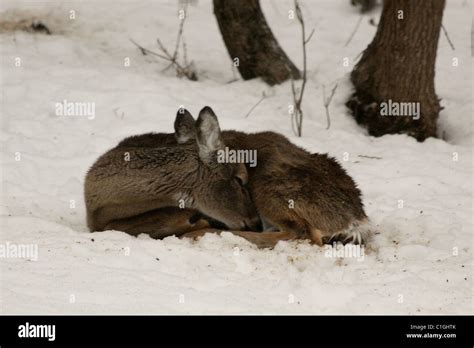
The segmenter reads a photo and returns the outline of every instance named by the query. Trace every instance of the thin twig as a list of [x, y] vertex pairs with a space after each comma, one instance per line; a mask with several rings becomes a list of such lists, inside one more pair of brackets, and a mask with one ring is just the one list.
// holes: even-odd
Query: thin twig
[[446, 29], [442, 23], [441, 25], [442, 29], [446, 37], [448, 42], [454, 52], [455, 48], [451, 40], [450, 39], [450, 38]]
[[176, 61], [171, 55], [166, 48], [162, 43], [159, 38], [157, 38], [157, 42], [161, 51], [167, 56], [168, 60], [174, 63]]
[[359, 19], [353, 31], [348, 39], [345, 44], [344, 47], [347, 47], [352, 40], [355, 34], [360, 26], [361, 22], [363, 18], [363, 17], [362, 13], [359, 17]]
[[131, 42], [140, 49], [141, 53], [144, 55], [149, 55], [147, 54], [153, 55], [166, 60], [169, 60], [169, 58], [165, 56], [159, 54], [143, 47], [137, 43], [132, 39], [130, 39]]
[[325, 87], [323, 84], [323, 101], [326, 113], [327, 121], [327, 125], [326, 129], [329, 129], [331, 124], [329, 110], [329, 106], [335, 93], [338, 86], [338, 84], [336, 83], [332, 90], [330, 95], [329, 98], [326, 99]]
[[175, 46], [175, 50], [173, 56], [174, 59], [177, 59], [178, 55], [179, 47], [183, 32], [184, 23], [187, 17], [187, 5], [185, 5], [183, 9], [184, 13], [184, 15], [183, 19], [181, 19], [178, 32]]
[[185, 73], [185, 69], [177, 62], [172, 60], [168, 53], [166, 51], [167, 55], [166, 56], [155, 52], [143, 47], [134, 41], [135, 40], [130, 39], [131, 42], [139, 48], [143, 55], [145, 55], [149, 54], [160, 58], [169, 61], [174, 65], [177, 72], [183, 75], [187, 75]]
[[[198, 80], [195, 71], [194, 71], [192, 62], [188, 62], [187, 53], [187, 49], [183, 33], [184, 24], [187, 16], [186, 13], [186, 5], [184, 9], [185, 16], [181, 19], [177, 36], [176, 40], [175, 47], [173, 54], [169, 52], [159, 38], [157, 40], [158, 45], [160, 50], [162, 54], [157, 53], [143, 47], [134, 41], [135, 40], [130, 39], [131, 42], [138, 47], [143, 55], [149, 54], [160, 58], [165, 60], [171, 63], [161, 71], [167, 71], [172, 65], [176, 72], [179, 77], [184, 76], [193, 81]], [[179, 49], [182, 42], [183, 54], [183, 64], [180, 64], [178, 60], [179, 56]]]
[[381, 157], [375, 156], [359, 155], [357, 156], [361, 158], [374, 159], [379, 160], [383, 158]]
[[307, 79], [307, 68], [306, 45], [305, 25], [302, 13], [299, 4], [297, 0], [295, 0], [296, 11], [298, 20], [301, 25], [302, 36], [303, 50], [303, 81], [300, 90], [300, 95], [297, 101], [296, 105], [300, 115], [298, 122], [298, 136], [302, 136], [302, 131], [303, 113], [301, 109], [301, 105], [305, 87]]
[[295, 106], [297, 97], [296, 94], [296, 90], [293, 78], [291, 81], [291, 87], [293, 99], [293, 109], [291, 115], [291, 121], [292, 131], [296, 134], [298, 134], [297, 130], [298, 126], [298, 123], [296, 119], [296, 114], [295, 110], [296, 108]]
[[262, 96], [259, 100], [248, 112], [245, 117], [246, 118], [250, 115], [253, 110], [266, 98], [266, 96], [265, 92], [262, 92]]
[[293, 112], [291, 115], [291, 121], [292, 131], [295, 133], [293, 134], [298, 134], [297, 131], [297, 129], [295, 113]]
[[311, 39], [315, 31], [315, 28], [313, 28], [310, 34], [306, 40], [305, 39], [305, 44], [309, 42]]
[[[178, 59], [179, 49], [181, 40], [183, 33], [183, 29], [185, 20], [187, 16], [186, 13], [186, 5], [183, 9], [185, 16], [181, 19], [177, 36], [175, 47], [175, 49], [172, 56], [169, 58], [173, 61], [177, 61]], [[171, 63], [161, 71], [165, 71], [169, 69], [169, 68], [174, 65]], [[159, 43], [161, 50], [164, 46], [159, 41]], [[185, 61], [184, 65], [187, 65]], [[184, 42], [184, 37], [183, 40]]]
[[187, 57], [187, 47], [184, 37], [183, 38], [182, 42], [183, 56], [183, 61], [185, 66], [189, 66], [188, 60]]
[[[293, 79], [292, 81], [292, 92], [294, 103], [294, 114], [292, 114], [292, 123], [294, 118], [296, 125], [296, 130], [297, 136], [302, 137], [303, 117], [303, 112], [301, 106], [305, 88], [307, 81], [307, 59], [306, 46], [312, 37], [314, 33], [314, 28], [308, 37], [306, 35], [306, 31], [305, 24], [301, 9], [298, 0], [294, 0], [295, 11], [296, 13], [297, 19], [301, 26], [301, 32], [303, 51], [303, 80], [300, 88], [297, 94]], [[293, 122], [292, 127], [293, 129]]]
[[360, 57], [361, 57], [364, 52], [364, 50], [360, 52], [359, 53], [356, 57], [355, 57], [353, 61], [355, 62], [353, 63], [356, 63]]

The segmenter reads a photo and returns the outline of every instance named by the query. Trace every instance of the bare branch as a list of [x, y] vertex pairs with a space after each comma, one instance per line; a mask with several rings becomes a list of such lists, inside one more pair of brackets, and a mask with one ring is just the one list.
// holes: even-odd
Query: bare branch
[[329, 97], [327, 101], [328, 102], [324, 104], [327, 106], [329, 106], [331, 102], [336, 90], [338, 86], [338, 84], [336, 84], [333, 88]]
[[310, 34], [306, 40], [303, 42], [306, 44], [310, 41], [315, 31], [315, 28], [313, 28]]
[[188, 60], [187, 57], [187, 47], [184, 37], [183, 38], [182, 42], [183, 56], [183, 61], [185, 66], [189, 66]]
[[161, 51], [165, 54], [168, 59], [169, 60], [173, 62], [175, 61], [174, 59], [167, 50], [161, 42], [159, 38], [157, 38], [157, 42]]
[[297, 123], [294, 111], [291, 115], [291, 119], [292, 131], [296, 134], [298, 134], [297, 129], [297, 124], [295, 123]]
[[327, 121], [327, 125], [326, 129], [329, 129], [331, 124], [329, 110], [329, 106], [335, 93], [338, 86], [337, 82], [331, 91], [330, 97], [326, 98], [325, 87], [324, 85], [322, 86], [323, 90], [323, 103], [325, 108]]
[[358, 60], [362, 55], [364, 52], [364, 50], [363, 50], [361, 51], [360, 51], [358, 55], [353, 59], [354, 61], [354, 63], [358, 61]]
[[167, 60], [169, 60], [169, 58], [165, 56], [159, 54], [143, 47], [134, 41], [135, 40], [130, 39], [130, 40], [134, 45], [138, 47], [143, 55], [148, 55], [148, 54], [159, 57], [160, 58]]
[[198, 79], [197, 78], [194, 72], [190, 68], [190, 64], [184, 67], [177, 62], [172, 57], [166, 49], [162, 50], [165, 55], [160, 54], [143, 47], [134, 41], [135, 40], [129, 39], [133, 44], [139, 48], [143, 55], [147, 55], [149, 54], [160, 58], [170, 62], [174, 66], [178, 76], [185, 76], [189, 79], [194, 81]]
[[347, 47], [352, 40], [360, 25], [363, 18], [363, 17], [362, 13], [359, 17], [359, 19], [353, 31], [348, 39], [345, 44], [344, 47]]
[[454, 52], [455, 48], [451, 40], [450, 39], [450, 38], [446, 29], [442, 23], [441, 25], [442, 29], [446, 37], [448, 42]]
[[[161, 53], [157, 53], [143, 47], [130, 38], [130, 40], [134, 45], [138, 47], [143, 55], [149, 54], [160, 58], [169, 62], [169, 65], [165, 67], [162, 71], [167, 71], [170, 67], [174, 67], [176, 73], [178, 77], [184, 76], [190, 80], [194, 81], [198, 80], [193, 66], [193, 62], [188, 62], [186, 45], [185, 40], [183, 35], [184, 27], [185, 20], [187, 16], [186, 13], [186, 5], [184, 9], [185, 16], [181, 19], [177, 36], [174, 50], [173, 55], [169, 52], [159, 38], [157, 38], [157, 43]], [[178, 59], [179, 57], [179, 50], [182, 42], [183, 56], [183, 64], [180, 64]]]
[[245, 117], [246, 119], [256, 107], [267, 97], [265, 93], [266, 92], [262, 92], [262, 96], [259, 100], [248, 112]]
[[[306, 35], [306, 31], [305, 24], [300, 5], [298, 0], [294, 0], [295, 11], [297, 19], [301, 26], [301, 36], [303, 52], [303, 70], [302, 83], [300, 88], [296, 91], [294, 80], [291, 81], [291, 85], [294, 104], [294, 112], [292, 115], [292, 127], [294, 131], [296, 125], [296, 132], [297, 136], [302, 137], [303, 113], [301, 106], [304, 94], [305, 88], [307, 81], [307, 59], [306, 44], [309, 42], [313, 35], [315, 30], [313, 29], [308, 37]], [[293, 121], [295, 124], [294, 126]]]
[[[186, 45], [185, 40], [183, 34], [184, 26], [186, 15], [185, 16], [180, 23], [176, 41], [175, 48], [173, 54], [169, 52], [159, 38], [157, 39], [157, 43], [161, 52], [161, 54], [152, 51], [143, 47], [130, 38], [130, 40], [134, 45], [138, 47], [143, 55], [149, 54], [160, 58], [169, 62], [169, 65], [165, 67], [162, 71], [165, 71], [172, 67], [175, 69], [177, 76], [181, 77], [184, 76], [190, 80], [194, 81], [198, 80], [193, 66], [193, 62], [188, 62]], [[180, 64], [178, 60], [179, 54], [179, 49], [182, 42], [183, 56], [183, 64]]]
[[379, 160], [383, 158], [381, 157], [375, 156], [359, 155], [357, 156], [361, 158], [374, 159]]
[[296, 98], [296, 90], [294, 81], [292, 78], [291, 82], [291, 86], [292, 94], [295, 102]]
[[187, 5], [185, 5], [183, 9], [185, 15], [184, 16], [180, 23], [176, 41], [175, 48], [173, 55], [173, 58], [176, 60], [178, 58], [178, 54], [180, 42], [183, 34], [183, 31], [184, 23], [187, 17]]
[[[172, 61], [169, 65], [162, 70], [162, 71], [166, 71], [167, 70], [171, 67], [173, 66], [173, 62], [177, 62], [178, 60], [179, 50], [179, 46], [180, 42], [182, 43], [183, 57], [183, 63], [184, 67], [189, 67], [190, 65], [187, 58], [187, 47], [184, 36], [182, 37], [184, 23], [186, 16], [181, 20], [181, 21], [178, 35], [176, 43], [175, 50], [173, 54]], [[163, 46], [160, 41], [159, 45], [160, 45], [161, 48]]]

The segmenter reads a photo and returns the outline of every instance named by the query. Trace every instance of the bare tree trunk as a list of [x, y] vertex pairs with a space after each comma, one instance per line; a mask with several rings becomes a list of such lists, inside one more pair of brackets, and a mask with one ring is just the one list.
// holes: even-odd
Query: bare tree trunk
[[[426, 137], [436, 137], [438, 113], [441, 109], [434, 85], [435, 67], [435, 62], [445, 0], [385, 0], [380, 23], [374, 39], [364, 52], [360, 61], [354, 69], [351, 75], [351, 80], [355, 87], [355, 92], [346, 105], [351, 109], [358, 123], [366, 125], [371, 135], [378, 136], [394, 133], [407, 133], [422, 142]], [[385, 116], [381, 109], [389, 103], [396, 103], [419, 102], [419, 118], [411, 116]]]
[[239, 58], [238, 69], [243, 79], [247, 80], [253, 78], [260, 77], [267, 83], [271, 85], [278, 84], [289, 79], [299, 79], [301, 74], [282, 49], [273, 35], [265, 19], [258, 0], [214, 0], [214, 12], [224, 41], [232, 60]]

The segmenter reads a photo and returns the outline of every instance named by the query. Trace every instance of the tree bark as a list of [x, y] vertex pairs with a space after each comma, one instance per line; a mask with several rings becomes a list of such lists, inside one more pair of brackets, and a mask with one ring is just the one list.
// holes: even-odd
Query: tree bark
[[[358, 123], [368, 127], [369, 134], [376, 136], [381, 136], [385, 134], [404, 133], [411, 135], [420, 141], [436, 136], [438, 114], [441, 109], [434, 85], [436, 52], [441, 28], [443, 11], [445, 4], [445, 0], [385, 0], [380, 22], [374, 39], [364, 52], [360, 61], [354, 69], [351, 75], [351, 80], [355, 88], [355, 92], [346, 104], [352, 111]], [[418, 102], [420, 109], [419, 118], [407, 116], [383, 116], [380, 112], [382, 104], [390, 101], [399, 103]], [[399, 18], [402, 12], [403, 19]]]
[[281, 48], [272, 33], [265, 19], [258, 0], [214, 0], [214, 13], [217, 19], [218, 25], [229, 54], [233, 61], [236, 57], [239, 60], [238, 69], [243, 79], [247, 80], [260, 77], [267, 83], [271, 85], [278, 84], [289, 79], [299, 79], [301, 76], [300, 72]]

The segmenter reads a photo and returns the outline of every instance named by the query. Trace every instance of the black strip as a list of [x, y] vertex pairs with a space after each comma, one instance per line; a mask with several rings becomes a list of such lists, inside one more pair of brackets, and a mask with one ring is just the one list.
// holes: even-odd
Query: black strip
[[[306, 344], [313, 346], [321, 344], [331, 344], [358, 345], [377, 344], [442, 345], [457, 346], [462, 345], [472, 347], [474, 324], [471, 316], [316, 316], [2, 316], [0, 320], [0, 347], [6, 348], [18, 345], [24, 345], [93, 344], [125, 344], [134, 346], [148, 344], [157, 345], [196, 344], [247, 344], [265, 345], [283, 344], [291, 346]], [[39, 325], [55, 324], [55, 339], [52, 343], [46, 338], [19, 338], [19, 327], [27, 323]], [[436, 334], [456, 334], [455, 338], [435, 338], [431, 337], [409, 338], [407, 334], [431, 335]]]

